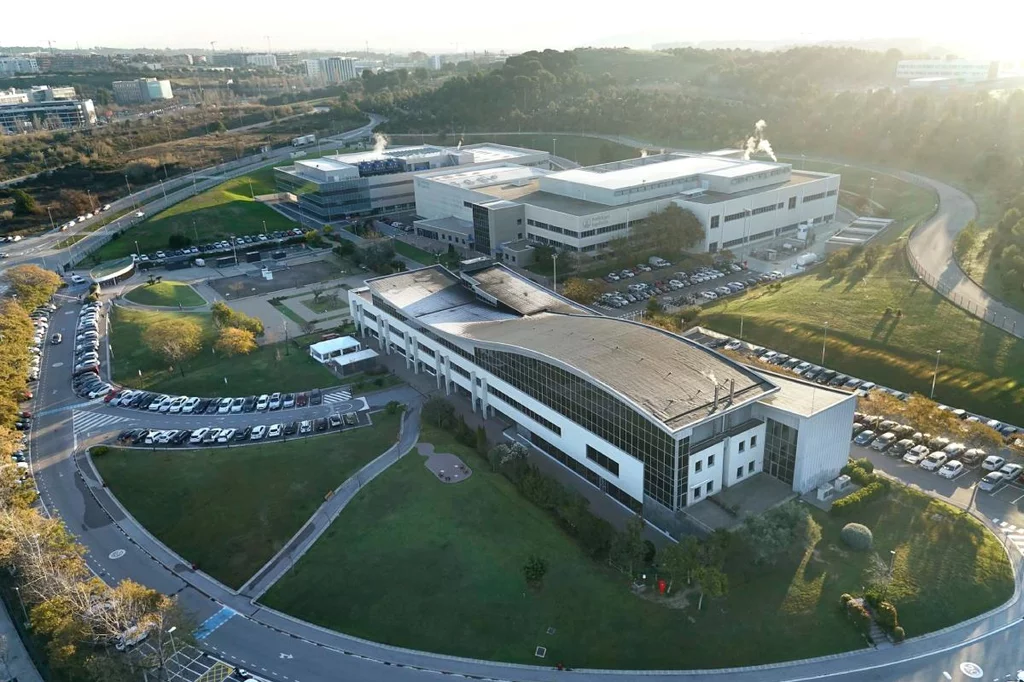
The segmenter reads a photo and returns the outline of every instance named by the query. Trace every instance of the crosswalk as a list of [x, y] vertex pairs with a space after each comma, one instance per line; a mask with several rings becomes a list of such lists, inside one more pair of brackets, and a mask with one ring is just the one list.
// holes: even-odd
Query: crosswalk
[[114, 414], [107, 414], [76, 409], [73, 412], [73, 429], [75, 434], [103, 431], [116, 424], [132, 421], [130, 417], [125, 417]]
[[999, 531], [1005, 535], [1006, 539], [1016, 546], [1019, 551], [1024, 555], [1024, 527], [1020, 527], [998, 519], [992, 519], [993, 524], [995, 524]]
[[325, 404], [349, 401], [352, 397], [350, 392], [344, 390], [326, 394], [322, 397]]

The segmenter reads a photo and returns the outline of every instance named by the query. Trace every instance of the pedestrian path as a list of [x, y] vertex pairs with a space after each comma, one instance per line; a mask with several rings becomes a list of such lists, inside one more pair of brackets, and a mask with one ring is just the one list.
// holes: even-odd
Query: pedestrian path
[[133, 421], [130, 417], [79, 410], [74, 410], [73, 415], [73, 428], [75, 435], [79, 434], [101, 430], [110, 430], [105, 428], [115, 424]]
[[342, 390], [326, 394], [322, 397], [325, 404], [344, 402], [349, 401], [352, 396], [350, 392]]
[[1004, 534], [1007, 540], [1014, 545], [1021, 554], [1024, 555], [1024, 527], [1020, 527], [998, 519], [992, 519], [993, 524], [995, 524], [999, 531]]
[[74, 404], [60, 406], [38, 412], [35, 416], [38, 417], [77, 409], [78, 408], [85, 407], [103, 401], [102, 397], [96, 399]]

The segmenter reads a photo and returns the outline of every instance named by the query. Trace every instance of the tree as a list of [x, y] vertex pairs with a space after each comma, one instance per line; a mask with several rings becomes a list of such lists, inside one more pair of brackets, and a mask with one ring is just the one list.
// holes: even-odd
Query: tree
[[478, 453], [482, 455], [486, 453], [488, 449], [488, 441], [485, 428], [482, 425], [477, 427], [475, 434], [476, 440], [476, 449]]
[[531, 555], [524, 564], [523, 569], [524, 578], [529, 586], [536, 587], [540, 586], [547, 571], [547, 565], [544, 559], [535, 555]]
[[563, 283], [562, 294], [570, 299], [583, 304], [590, 304], [594, 302], [600, 294], [603, 288], [594, 281], [580, 278], [570, 278]]
[[670, 577], [666, 593], [671, 594], [675, 582], [684, 580], [688, 583], [692, 580], [692, 576], [699, 566], [699, 540], [693, 536], [683, 536], [678, 543], [669, 545], [660, 553], [660, 566]]
[[15, 213], [21, 215], [33, 215], [41, 213], [42, 210], [32, 196], [23, 190], [17, 189], [11, 190], [11, 195], [14, 200]]
[[643, 539], [643, 533], [645, 525], [642, 515], [638, 513], [628, 520], [624, 531], [618, 534], [613, 544], [612, 555], [613, 560], [620, 568], [625, 568], [629, 575], [633, 577], [636, 567], [642, 564], [646, 551]]
[[59, 193], [59, 203], [62, 210], [66, 213], [72, 215], [80, 215], [93, 211], [93, 205], [87, 193], [79, 190], [69, 189], [61, 189]]
[[47, 302], [60, 287], [63, 282], [57, 274], [33, 264], [22, 264], [9, 269], [3, 275], [10, 286], [20, 305], [27, 309], [32, 309]]
[[681, 252], [703, 242], [705, 235], [704, 229], [698, 218], [692, 212], [670, 202], [664, 210], [650, 215], [641, 222], [636, 232], [636, 240], [651, 248], [662, 249], [673, 257]]
[[395, 253], [393, 245], [390, 240], [378, 240], [357, 249], [354, 254], [357, 262], [376, 272], [380, 272], [389, 265], [395, 258]]
[[148, 328], [143, 336], [143, 343], [153, 352], [160, 356], [170, 364], [178, 364], [182, 376], [184, 376], [184, 362], [198, 354], [202, 347], [202, 328], [196, 322], [186, 319], [165, 319], [155, 323]]
[[427, 423], [443, 429], [449, 429], [453, 427], [455, 423], [455, 412], [454, 407], [450, 402], [439, 396], [435, 395], [429, 398], [424, 404], [422, 411], [422, 419]]
[[321, 282], [315, 282], [309, 285], [308, 289], [313, 295], [313, 299], [314, 303], [319, 302], [320, 298], [323, 296], [327, 289], [327, 286]]
[[772, 564], [787, 550], [791, 548], [806, 530], [810, 518], [806, 508], [796, 503], [790, 503], [768, 511], [763, 514], [747, 516], [744, 520], [740, 533], [752, 553], [755, 564]]
[[217, 301], [211, 307], [211, 315], [215, 324], [220, 327], [230, 326], [230, 322], [235, 312], [222, 301]]
[[250, 331], [234, 327], [226, 327], [221, 330], [215, 346], [216, 350], [226, 356], [231, 357], [237, 355], [246, 355], [254, 351], [257, 347], [254, 335]]

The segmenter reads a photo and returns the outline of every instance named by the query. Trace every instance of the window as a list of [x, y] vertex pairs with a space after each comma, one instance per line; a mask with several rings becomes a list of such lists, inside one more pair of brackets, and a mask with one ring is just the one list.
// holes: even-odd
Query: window
[[701, 472], [703, 467], [703, 460], [699, 459], [695, 460], [694, 468], [695, 472]]
[[790, 197], [788, 200], [788, 209], [792, 210], [796, 208], [796, 197]]
[[823, 192], [803, 197], [802, 202], [806, 203], [824, 198], [826, 194]]
[[794, 475], [798, 433], [796, 429], [769, 418], [766, 421], [766, 438], [764, 466], [766, 472], [788, 484], [792, 484]]
[[748, 215], [748, 211], [744, 210], [737, 213], [726, 215], [724, 219], [726, 223], [729, 222], [744, 218]]
[[748, 473], [753, 473], [755, 469], [755, 463], [752, 461], [748, 463]]
[[708, 481], [706, 485], [706, 491], [708, 495], [712, 494], [714, 490], [714, 485], [713, 481]]
[[609, 481], [600, 477], [597, 473], [563, 451], [534, 433], [530, 433], [530, 437], [533, 445], [560, 463], [634, 512], [640, 512], [643, 508], [642, 503], [629, 495]]
[[755, 448], [757, 444], [757, 435], [752, 435], [750, 441], [750, 446], [751, 448]]
[[837, 194], [837, 190], [829, 190], [826, 192], [826, 196], [836, 196]]
[[710, 227], [711, 229], [718, 228], [719, 226], [720, 216], [716, 215], [711, 217], [710, 223]]
[[694, 488], [693, 489], [693, 496], [694, 500], [700, 499], [702, 492], [701, 488], [699, 486]]
[[709, 455], [707, 461], [707, 465], [709, 468], [714, 466], [715, 459], [715, 455]]
[[[507, 395], [492, 386], [488, 385], [488, 392], [544, 427], [560, 436], [562, 430], [556, 425], [529, 408]], [[616, 463], [616, 476], [618, 466]]]
[[737, 479], [742, 478], [743, 474], [743, 469], [742, 465], [738, 467], [737, 468], [736, 473], [736, 477]]
[[617, 477], [619, 474], [619, 463], [589, 445], [587, 445], [586, 454], [587, 459], [593, 461]]
[[743, 453], [741, 452], [745, 452], [746, 445], [745, 441], [741, 440], [738, 445], [738, 452]]

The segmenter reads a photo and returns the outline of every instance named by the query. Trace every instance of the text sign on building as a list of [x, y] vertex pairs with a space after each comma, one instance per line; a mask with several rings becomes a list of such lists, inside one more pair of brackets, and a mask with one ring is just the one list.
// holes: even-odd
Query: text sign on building
[[598, 228], [610, 224], [611, 220], [611, 216], [607, 213], [603, 213], [583, 218], [581, 225], [582, 229]]

